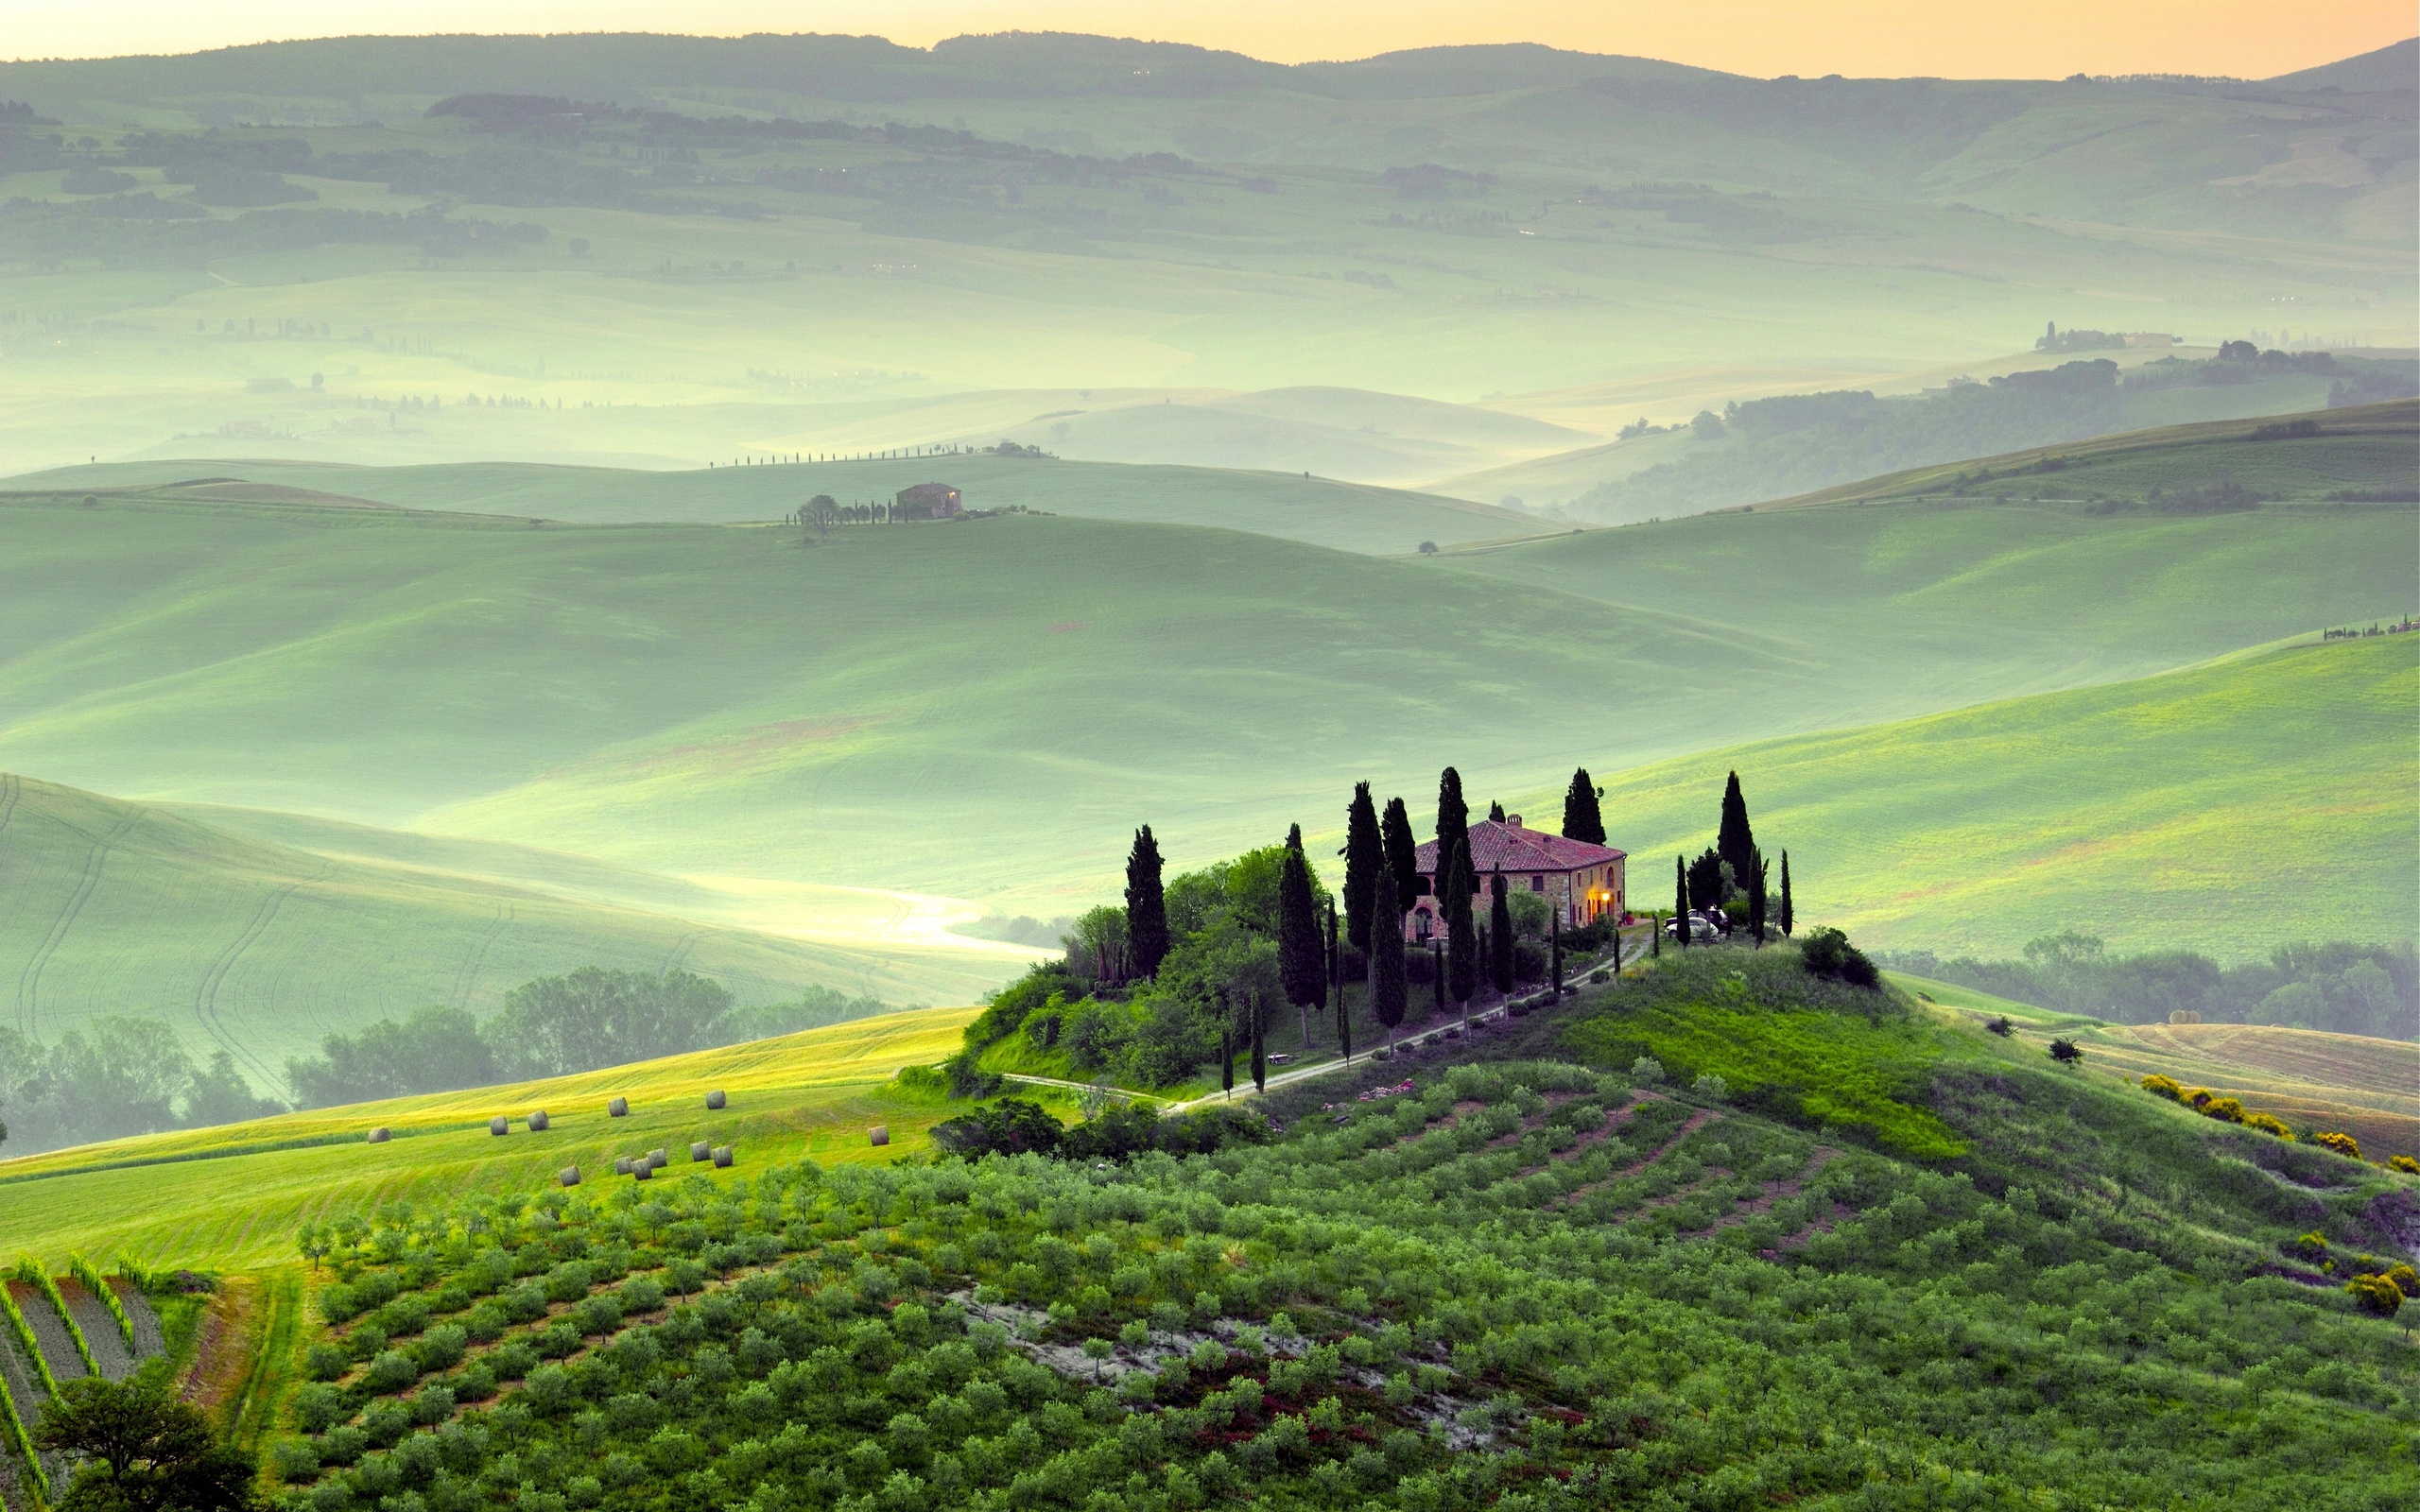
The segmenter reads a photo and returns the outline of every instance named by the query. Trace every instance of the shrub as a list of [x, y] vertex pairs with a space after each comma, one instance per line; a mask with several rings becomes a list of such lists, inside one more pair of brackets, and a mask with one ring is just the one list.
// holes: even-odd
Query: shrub
[[[1995, 1035], [2003, 1038], [2013, 1037], [2014, 1027], [2012, 1021], [2004, 1014], [1987, 1022], [1986, 1028]], [[2147, 1078], [2146, 1086], [2151, 1079]], [[2167, 1078], [2157, 1078], [2163, 1081]]]
[[2181, 1103], [2185, 1101], [2185, 1089], [2175, 1080], [2158, 1074], [2144, 1075], [2140, 1084], [2145, 1091], [2169, 1101]]
[[2217, 1097], [2201, 1107], [2200, 1111], [2204, 1116], [2220, 1121], [2237, 1124], [2243, 1123], [2246, 1115], [2241, 1103], [2237, 1099], [2229, 1097]]
[[2396, 1263], [2383, 1272], [2386, 1279], [2394, 1282], [2407, 1297], [2420, 1297], [2420, 1271], [2407, 1263]]
[[2271, 1114], [2253, 1112], [2245, 1115], [2238, 1121], [2245, 1126], [2286, 1140], [2291, 1140], [2291, 1129], [2284, 1123]]
[[2052, 1040], [2048, 1048], [2049, 1056], [2063, 1064], [2071, 1064], [2083, 1059], [2083, 1051], [2070, 1040], [2061, 1038]]
[[2280, 1246], [2281, 1251], [2290, 1257], [2315, 1262], [2326, 1259], [2329, 1248], [2328, 1243], [2323, 1235], [2314, 1230], [2303, 1234], [2294, 1239], [2283, 1243]]
[[2345, 1283], [2344, 1290], [2355, 1297], [2364, 1310], [2381, 1317], [2393, 1317], [2402, 1305], [2406, 1294], [2398, 1284], [2384, 1275], [2365, 1274], [2357, 1276]]
[[2362, 1159], [2360, 1145], [2354, 1136], [2340, 1132], [2315, 1132], [2309, 1138], [2309, 1142], [2342, 1156], [2358, 1160]]
[[1867, 988], [1879, 988], [1880, 975], [1873, 962], [1838, 929], [1821, 925], [1809, 931], [1800, 941], [1801, 961], [1808, 972]]
[[383, 1395], [401, 1390], [417, 1381], [421, 1373], [420, 1366], [410, 1353], [403, 1350], [387, 1350], [378, 1355], [372, 1363], [362, 1381], [363, 1387], [372, 1394]]
[[306, 1484], [318, 1477], [321, 1464], [320, 1448], [313, 1442], [302, 1440], [281, 1440], [271, 1450], [271, 1464], [279, 1479], [287, 1484], [298, 1485]]
[[2389, 1168], [2401, 1173], [2412, 1175], [2420, 1175], [2420, 1160], [2409, 1155], [2396, 1155], [2390, 1158], [2387, 1163]]

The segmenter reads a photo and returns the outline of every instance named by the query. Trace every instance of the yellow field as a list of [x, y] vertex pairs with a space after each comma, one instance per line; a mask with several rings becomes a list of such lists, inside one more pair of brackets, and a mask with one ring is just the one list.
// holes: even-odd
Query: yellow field
[[[548, 1080], [297, 1113], [211, 1129], [153, 1135], [0, 1162], [0, 1252], [28, 1254], [60, 1270], [74, 1251], [103, 1258], [126, 1253], [152, 1265], [241, 1270], [290, 1260], [294, 1228], [323, 1211], [395, 1200], [439, 1204], [474, 1191], [533, 1190], [564, 1165], [579, 1164], [591, 1191], [610, 1188], [614, 1158], [664, 1146], [683, 1175], [693, 1140], [733, 1144], [742, 1171], [809, 1155], [822, 1161], [892, 1158], [925, 1148], [925, 1131], [950, 1113], [944, 1104], [906, 1095], [887, 1086], [900, 1066], [935, 1063], [957, 1048], [971, 1007], [903, 1012], [756, 1042]], [[531, 1135], [522, 1120], [538, 1108], [550, 1113], [549, 1131]], [[508, 1138], [492, 1137], [486, 1121], [499, 1112], [514, 1119]], [[704, 1093], [719, 1088], [730, 1095], [725, 1111], [706, 1112]], [[630, 1117], [609, 1120], [605, 1104], [615, 1095], [630, 1099]], [[867, 1129], [888, 1125], [890, 1148], [871, 1148]], [[392, 1142], [372, 1146], [363, 1137], [380, 1125], [393, 1130]]]

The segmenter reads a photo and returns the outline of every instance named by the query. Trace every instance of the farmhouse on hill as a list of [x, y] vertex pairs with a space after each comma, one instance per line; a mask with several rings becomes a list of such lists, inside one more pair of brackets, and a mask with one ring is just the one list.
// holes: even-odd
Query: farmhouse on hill
[[892, 513], [896, 519], [950, 519], [963, 513], [960, 490], [938, 482], [916, 485], [902, 490], [895, 496]]
[[[1467, 827], [1476, 889], [1484, 897], [1494, 875], [1502, 873], [1509, 890], [1542, 894], [1560, 913], [1565, 928], [1580, 926], [1604, 915], [1620, 916], [1626, 909], [1625, 851], [1613, 848], [1527, 829], [1517, 814], [1501, 820], [1475, 820]], [[1438, 845], [1433, 838], [1416, 847], [1420, 896], [1407, 920], [1408, 938], [1422, 940], [1445, 934], [1445, 921], [1437, 902]]]

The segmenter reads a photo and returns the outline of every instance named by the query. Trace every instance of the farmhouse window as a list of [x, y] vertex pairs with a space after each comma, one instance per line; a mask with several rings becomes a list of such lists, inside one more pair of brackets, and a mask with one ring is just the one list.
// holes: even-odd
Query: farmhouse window
[[1535, 893], [1544, 891], [1544, 875], [1532, 875], [1530, 884], [1531, 892]]

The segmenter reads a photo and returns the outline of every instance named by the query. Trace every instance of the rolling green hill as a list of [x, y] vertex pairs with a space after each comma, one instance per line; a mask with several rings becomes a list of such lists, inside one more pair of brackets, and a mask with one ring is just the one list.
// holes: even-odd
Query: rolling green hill
[[[179, 815], [0, 772], [0, 1022], [46, 1043], [97, 1015], [136, 1014], [166, 1021], [199, 1060], [224, 1045], [261, 1090], [284, 1094], [284, 1060], [315, 1050], [322, 1037], [435, 1002], [486, 1012], [523, 981], [595, 964], [655, 971], [678, 965], [722, 981], [742, 1004], [785, 1002], [811, 985], [898, 1002], [966, 1001], [1020, 969], [1017, 954], [862, 929], [848, 946], [735, 927], [745, 904], [704, 886], [544, 853], [392, 835], [378, 855], [377, 834], [289, 816], [283, 827], [316, 849], [246, 836]], [[827, 931], [846, 913], [846, 897], [817, 900]]]
[[1604, 814], [1616, 842], [1631, 850], [1634, 903], [1669, 907], [1671, 855], [1709, 845], [1725, 772], [1737, 770], [1768, 856], [1789, 850], [1800, 921], [1841, 925], [1860, 941], [2011, 955], [2030, 938], [2073, 929], [2128, 950], [2191, 948], [2232, 961], [2294, 938], [2411, 939], [2420, 861], [2420, 634], [2403, 634], [2259, 651], [2151, 679], [2010, 700], [1900, 723], [1744, 746], [1626, 771], [1605, 782]]
[[[253, 459], [183, 459], [85, 465], [0, 480], [10, 492], [137, 491], [176, 499], [282, 502], [290, 489], [393, 506], [595, 524], [766, 522], [782, 519], [821, 492], [847, 502], [887, 500], [915, 483], [940, 479], [960, 489], [969, 509], [1018, 508], [1081, 517], [1221, 526], [1354, 551], [1406, 555], [1425, 540], [1446, 545], [1539, 533], [1550, 527], [1531, 516], [1462, 500], [1276, 472], [1074, 461], [979, 454], [843, 462], [746, 466], [670, 472], [500, 462], [372, 467]], [[239, 480], [263, 486], [251, 494], [228, 482], [192, 483], [203, 478]]]
[[1569, 773], [2152, 672], [2394, 605], [2409, 586], [2410, 508], [2270, 510], [2183, 521], [1927, 506], [1784, 511], [1590, 534], [1442, 560], [1377, 560], [1237, 532], [1017, 516], [943, 525], [846, 529], [811, 547], [787, 529], [718, 526], [542, 526], [488, 517], [306, 507], [117, 501], [88, 510], [76, 495], [0, 505], [0, 630], [16, 652], [0, 672], [0, 758], [12, 769], [150, 801], [215, 802], [541, 846], [684, 876], [902, 888], [1051, 915], [1099, 896], [1138, 822], [1152, 822], [1180, 867], [1281, 835], [1288, 820], [1328, 830], [1357, 777], [1418, 798], [1450, 761], [1484, 792], [1522, 792]]

